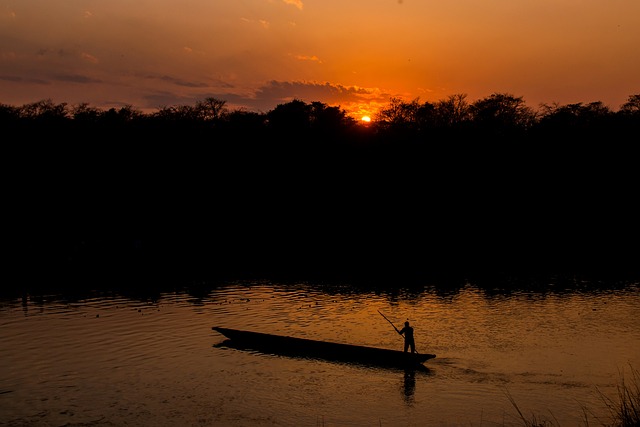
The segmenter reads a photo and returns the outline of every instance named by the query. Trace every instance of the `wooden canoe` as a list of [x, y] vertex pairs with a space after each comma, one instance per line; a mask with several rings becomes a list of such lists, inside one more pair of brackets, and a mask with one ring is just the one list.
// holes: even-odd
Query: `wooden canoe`
[[388, 349], [299, 338], [213, 326], [212, 329], [228, 338], [227, 346], [247, 350], [254, 350], [271, 354], [321, 359], [326, 360], [409, 369], [424, 368], [423, 363], [430, 359], [435, 358], [435, 354], [412, 353]]

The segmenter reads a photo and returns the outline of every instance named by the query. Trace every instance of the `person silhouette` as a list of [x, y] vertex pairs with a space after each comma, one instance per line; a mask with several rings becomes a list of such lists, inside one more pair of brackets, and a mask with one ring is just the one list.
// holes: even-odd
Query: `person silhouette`
[[408, 321], [406, 321], [403, 328], [399, 332], [399, 334], [404, 336], [404, 352], [407, 352], [410, 347], [411, 353], [415, 353], [414, 330], [410, 325]]

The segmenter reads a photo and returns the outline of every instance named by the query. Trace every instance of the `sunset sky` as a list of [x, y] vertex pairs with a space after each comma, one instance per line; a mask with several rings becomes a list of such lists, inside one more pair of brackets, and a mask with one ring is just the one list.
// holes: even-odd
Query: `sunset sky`
[[467, 94], [470, 102], [499, 92], [523, 97], [527, 105], [602, 101], [615, 111], [631, 95], [640, 93], [640, 0], [267, 0], [0, 0], [0, 103], [18, 106], [45, 99], [72, 105], [87, 103], [99, 109], [129, 105], [148, 113], [172, 105], [191, 105], [210, 96], [227, 101], [227, 107], [265, 112], [293, 99], [338, 105], [356, 116], [373, 113], [395, 96], [405, 100], [438, 101], [454, 94]]

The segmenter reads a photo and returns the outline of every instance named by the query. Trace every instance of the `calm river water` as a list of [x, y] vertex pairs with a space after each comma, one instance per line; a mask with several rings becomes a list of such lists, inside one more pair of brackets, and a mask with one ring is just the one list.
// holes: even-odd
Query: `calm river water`
[[[99, 293], [71, 300], [58, 296], [0, 299], [0, 425], [13, 426], [124, 426], [497, 426], [524, 425], [515, 406], [529, 419], [546, 420], [561, 426], [602, 425], [611, 420], [602, 395], [615, 398], [621, 378], [640, 366], [640, 287], [635, 283], [607, 290], [536, 292], [489, 292], [470, 285], [446, 292], [427, 287], [392, 291], [299, 283], [231, 282], [206, 288], [204, 292], [169, 292], [146, 298]], [[407, 318], [415, 328], [417, 351], [438, 355], [425, 363], [429, 372], [410, 372], [264, 354], [218, 346], [225, 338], [211, 329], [213, 325], [324, 340], [400, 349], [403, 342], [378, 310], [400, 327]]]

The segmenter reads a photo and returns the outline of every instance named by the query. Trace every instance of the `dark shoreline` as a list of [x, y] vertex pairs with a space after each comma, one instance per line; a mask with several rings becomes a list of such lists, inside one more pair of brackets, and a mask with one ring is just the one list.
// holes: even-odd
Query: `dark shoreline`
[[128, 110], [103, 112], [92, 117], [49, 116], [46, 107], [38, 117], [3, 117], [16, 136], [2, 146], [7, 165], [4, 253], [6, 289], [84, 288], [88, 281], [99, 287], [117, 281], [129, 287], [144, 288], [175, 283], [247, 279], [301, 280], [387, 283], [401, 278], [406, 283], [450, 283], [512, 281], [512, 277], [567, 277], [569, 281], [626, 281], [640, 278], [640, 222], [637, 218], [637, 148], [629, 136], [637, 133], [640, 120], [632, 97], [626, 111], [593, 113], [594, 104], [560, 107], [533, 128], [482, 120], [483, 114], [450, 127], [422, 127], [391, 121], [367, 128], [355, 125], [339, 114], [330, 122], [318, 120], [334, 110], [325, 106], [315, 113], [293, 114], [307, 104], [288, 103], [265, 115], [232, 114], [209, 122], [169, 116], [140, 117]]

